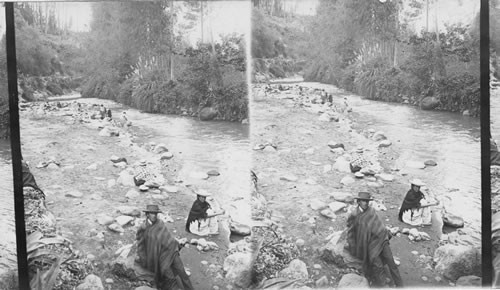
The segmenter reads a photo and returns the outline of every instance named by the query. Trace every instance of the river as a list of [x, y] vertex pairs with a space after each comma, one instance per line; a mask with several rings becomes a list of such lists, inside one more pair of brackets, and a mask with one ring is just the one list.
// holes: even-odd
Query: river
[[[101, 103], [110, 108], [114, 117], [118, 117], [122, 112], [126, 112], [128, 119], [132, 121], [134, 127], [140, 128], [145, 133], [139, 133], [140, 141], [146, 143], [151, 142], [166, 144], [173, 154], [182, 160], [181, 169], [178, 173], [178, 177], [185, 184], [190, 184], [197, 188], [213, 189], [217, 188], [219, 192], [211, 192], [222, 206], [230, 201], [244, 197], [248, 197], [250, 185], [250, 172], [251, 162], [249, 132], [249, 125], [235, 122], [215, 121], [204, 122], [196, 118], [171, 115], [152, 114], [129, 108], [108, 100], [86, 99], [78, 99], [78, 102]], [[206, 181], [192, 175], [197, 172], [206, 172], [213, 169], [217, 170], [221, 175]]]
[[0, 224], [0, 232], [2, 233], [2, 237], [0, 240], [0, 275], [11, 269], [17, 269], [16, 246], [15, 225], [14, 200], [13, 187], [13, 179], [11, 158], [10, 141], [8, 140], [0, 140], [0, 197], [2, 201], [0, 204], [0, 217], [2, 221]]
[[[331, 85], [305, 82], [298, 82], [293, 79], [293, 84], [323, 89], [335, 96], [345, 97], [349, 105], [353, 110], [352, 116], [357, 126], [363, 128], [372, 128], [376, 131], [382, 131], [400, 149], [398, 159], [394, 161], [394, 166], [408, 173], [406, 179], [419, 178], [425, 181], [431, 191], [443, 200], [447, 210], [464, 218], [465, 222], [465, 227], [473, 230], [473, 239], [476, 245], [480, 245], [481, 237], [481, 165], [480, 142], [480, 119], [455, 113], [436, 111], [425, 111], [413, 106], [369, 100], [352, 94], [346, 93]], [[406, 166], [408, 161], [418, 161], [422, 162], [431, 159], [439, 165], [422, 169], [413, 169]], [[495, 123], [499, 129], [497, 133], [500, 138], [500, 113]], [[500, 112], [500, 99], [497, 105]]]

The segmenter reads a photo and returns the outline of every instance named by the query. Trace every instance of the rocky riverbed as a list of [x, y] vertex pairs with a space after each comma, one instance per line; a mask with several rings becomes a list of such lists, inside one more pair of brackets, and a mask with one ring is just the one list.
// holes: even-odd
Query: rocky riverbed
[[[144, 216], [143, 210], [147, 204], [158, 204], [165, 214], [163, 218], [171, 232], [178, 238], [187, 238], [191, 243], [181, 250], [181, 257], [195, 289], [220, 289], [232, 288], [235, 282], [227, 256], [251, 252], [249, 236], [238, 243], [231, 243], [230, 232], [244, 233], [250, 227], [242, 222], [246, 217], [238, 217], [238, 213], [244, 215], [243, 205], [248, 204], [251, 197], [220, 201], [220, 207], [233, 209], [220, 218], [220, 235], [201, 239], [184, 231], [185, 223], [190, 208], [196, 197], [194, 190], [201, 189], [181, 180], [177, 174], [182, 168], [182, 155], [168, 151], [169, 144], [157, 144], [153, 141], [146, 142], [141, 136], [153, 136], [147, 129], [120, 122], [99, 120], [96, 107], [88, 100], [82, 103], [75, 101], [22, 104], [20, 112], [21, 138], [23, 157], [28, 162], [40, 188], [46, 193], [46, 211], [51, 213], [54, 233], [31, 236], [38, 239], [59, 238], [65, 241], [65, 249], [73, 259], [74, 267], [84, 267], [84, 271], [75, 271], [83, 275], [65, 276], [61, 270], [57, 277], [56, 289], [90, 289], [88, 285], [97, 285], [97, 289], [149, 289], [154, 286], [148, 276], [139, 277], [143, 272], [133, 266], [135, 233]], [[141, 190], [134, 185], [132, 178], [132, 169], [142, 159], [146, 159], [149, 167], [161, 177], [160, 187]], [[193, 173], [212, 190], [217, 190], [209, 180], [218, 177], [215, 171]], [[59, 269], [68, 269], [65, 260]], [[38, 229], [32, 225], [27, 225], [34, 232]], [[44, 267], [49, 268], [55, 261]]]
[[[254, 84], [251, 106], [251, 139], [254, 146], [253, 165], [259, 181], [259, 191], [266, 199], [276, 233], [283, 238], [284, 244], [291, 243], [297, 247], [298, 253], [289, 252], [287, 264], [264, 277], [268, 280], [278, 277], [284, 278], [292, 271], [298, 279], [280, 283], [291, 283], [297, 287], [316, 288], [350, 285], [361, 287], [366, 286], [366, 281], [359, 277], [359, 264], [343, 251], [343, 237], [342, 232], [345, 228], [347, 213], [353, 203], [353, 197], [361, 190], [369, 190], [375, 195], [374, 205], [394, 235], [391, 241], [391, 247], [403, 279], [405, 286], [424, 287], [479, 285], [481, 264], [479, 245], [468, 228], [447, 228], [447, 234], [443, 234], [443, 224], [457, 222], [456, 226], [461, 226], [461, 218], [449, 215], [446, 206], [446, 201], [439, 196], [432, 196], [441, 202], [441, 206], [434, 208], [432, 227], [413, 228], [398, 221], [397, 215], [404, 196], [409, 188], [408, 180], [415, 178], [403, 170], [394, 166], [394, 162], [402, 148], [395, 142], [396, 136], [386, 136], [384, 132], [361, 126], [351, 116], [356, 109], [350, 106], [340, 90], [332, 93], [331, 98], [323, 92], [306, 86], [286, 84]], [[350, 172], [349, 163], [358, 148], [362, 148], [364, 157], [370, 164], [370, 171], [355, 175]], [[432, 160], [418, 160], [409, 166], [423, 170], [437, 164]], [[431, 197], [433, 192], [425, 191]]]

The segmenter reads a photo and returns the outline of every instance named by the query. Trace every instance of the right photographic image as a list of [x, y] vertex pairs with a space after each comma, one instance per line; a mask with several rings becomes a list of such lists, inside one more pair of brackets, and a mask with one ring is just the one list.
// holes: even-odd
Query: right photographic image
[[[480, 42], [480, 1], [438, 0], [392, 1], [388, 0], [252, 0], [252, 14], [250, 132], [252, 147], [254, 193], [262, 203], [262, 218], [268, 222], [253, 231], [262, 240], [254, 263], [254, 282], [259, 288], [426, 287], [480, 287], [482, 282], [481, 257]], [[500, 157], [494, 141], [500, 139], [500, 120], [495, 121], [495, 108], [500, 111], [500, 103], [495, 99], [496, 89], [492, 81], [491, 102], [492, 185], [493, 213], [500, 209], [500, 200], [495, 196], [500, 190]], [[497, 1], [491, 1], [490, 32], [495, 34], [495, 15], [500, 13]], [[492, 219], [495, 245], [495, 221], [500, 229], [500, 217], [497, 213]], [[492, 52], [492, 77], [499, 65]], [[491, 45], [494, 52], [496, 39], [493, 35]]]

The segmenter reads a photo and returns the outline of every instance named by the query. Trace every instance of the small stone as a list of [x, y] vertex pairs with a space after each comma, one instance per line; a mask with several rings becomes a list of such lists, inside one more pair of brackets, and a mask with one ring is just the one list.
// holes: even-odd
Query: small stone
[[115, 232], [122, 233], [124, 232], [124, 230], [119, 224], [113, 223], [108, 226], [109, 229]]
[[117, 208], [119, 213], [120, 212], [123, 215], [129, 216], [140, 217], [141, 213], [141, 212], [137, 207], [131, 206], [121, 206]]
[[363, 178], [364, 177], [364, 173], [363, 175], [362, 173], [358, 171], [359, 172], [355, 172], [354, 175], [356, 178]]
[[140, 197], [140, 193], [135, 190], [136, 189], [132, 189], [130, 190], [129, 190], [125, 196], [130, 199], [132, 199]]
[[97, 163], [94, 163], [92, 164], [87, 167], [86, 166], [86, 170], [97, 170], [97, 165], [98, 167]]
[[205, 266], [209, 263], [208, 262], [204, 260], [200, 262], [202, 263], [201, 264]]
[[436, 282], [441, 282], [442, 280], [442, 278], [438, 276], [437, 276], [434, 278]]
[[425, 276], [423, 276], [420, 278], [424, 281], [428, 281], [428, 278]]
[[318, 270], [322, 269], [322, 266], [319, 264], [315, 264], [314, 263], [313, 268]]
[[74, 191], [67, 192], [65, 195], [65, 196], [75, 198], [80, 198], [84, 195], [81, 192], [73, 190]]
[[330, 141], [327, 145], [332, 149], [339, 148], [345, 149], [344, 144], [335, 142], [334, 141]]
[[206, 173], [210, 176], [218, 176], [221, 174], [216, 170], [211, 170]]
[[315, 282], [316, 287], [319, 288], [324, 288], [328, 286], [329, 282], [327, 277], [325, 276], [323, 276]]
[[427, 166], [437, 166], [437, 163], [433, 160], [427, 160], [423, 163]]
[[418, 255], [418, 251], [412, 251], [411, 253], [414, 255]]
[[160, 158], [160, 160], [168, 160], [172, 158], [173, 158], [173, 153], [169, 152], [166, 152], [162, 154]]
[[340, 183], [344, 185], [349, 185], [354, 183], [356, 181], [350, 176], [346, 176], [341, 179]]
[[116, 217], [115, 220], [119, 225], [123, 227], [129, 223], [134, 220], [134, 218], [130, 216], [125, 215], [121, 215], [123, 216]]
[[138, 188], [142, 191], [148, 191], [149, 189], [147, 186], [143, 185], [142, 185]]
[[392, 182], [394, 180], [394, 176], [390, 174], [378, 174], [380, 175], [375, 175], [379, 178], [384, 181], [388, 182]]
[[108, 182], [107, 187], [110, 188], [116, 185], [116, 181], [113, 179], [112, 179], [108, 180]]
[[88, 254], [87, 257], [88, 260], [91, 261], [95, 260], [95, 256], [91, 254]]
[[105, 283], [109, 284], [113, 284], [114, 283], [113, 279], [109, 278], [107, 278], [106, 280], [105, 278]]
[[101, 225], [108, 225], [113, 223], [114, 222], [114, 218], [104, 214], [97, 216], [97, 222]]
[[91, 200], [101, 200], [103, 199], [102, 196], [101, 196], [98, 194], [92, 194], [90, 197]]
[[411, 229], [405, 228], [404, 228], [400, 231], [404, 234], [409, 234], [410, 230]]
[[309, 178], [305, 180], [305, 184], [312, 185], [317, 185], [317, 181], [313, 178]]
[[178, 187], [174, 186], [167, 185], [165, 186], [160, 187], [160, 189], [166, 191], [168, 193], [177, 193], [179, 191]]
[[314, 150], [315, 152], [314, 148], [310, 148], [302, 152], [304, 154], [310, 155], [314, 154]]
[[320, 214], [326, 217], [331, 219], [335, 219], [336, 218], [336, 214], [329, 208], [327, 208], [322, 210], [321, 210]]
[[297, 239], [295, 244], [299, 247], [300, 247], [304, 246], [305, 242], [303, 239]]
[[268, 153], [272, 153], [278, 151], [272, 146], [267, 146], [261, 151]]
[[323, 173], [327, 173], [332, 171], [332, 165], [328, 164], [326, 165], [324, 165], [323, 169]]
[[392, 144], [392, 142], [388, 140], [385, 140], [381, 141], [378, 145], [378, 147], [382, 148], [391, 146]]
[[334, 201], [329, 204], [328, 205], [329, 209], [331, 209], [331, 211], [335, 213], [345, 208], [347, 205], [346, 203]]
[[327, 207], [327, 204], [323, 202], [316, 198], [311, 200], [310, 205], [311, 209], [316, 210], [321, 210]]
[[280, 179], [281, 180], [287, 181], [294, 182], [298, 180], [298, 177], [295, 176], [291, 174], [286, 174], [288, 175], [281, 176]]
[[154, 194], [151, 196], [153, 199], [160, 200], [164, 200], [168, 198], [168, 197], [161, 194]]

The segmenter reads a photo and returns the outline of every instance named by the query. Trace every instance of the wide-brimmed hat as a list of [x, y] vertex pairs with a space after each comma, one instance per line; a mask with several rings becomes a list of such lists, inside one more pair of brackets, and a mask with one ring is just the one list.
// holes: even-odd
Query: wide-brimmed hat
[[373, 198], [372, 198], [370, 193], [368, 192], [359, 192], [358, 195], [359, 196], [354, 198], [354, 199], [361, 200], [373, 200]]
[[146, 213], [161, 213], [162, 211], [160, 210], [158, 205], [147, 205], [146, 208], [147, 209], [143, 211]]
[[194, 192], [197, 194], [197, 195], [206, 197], [211, 196], [211, 195], [212, 194], [207, 191], [203, 189], [201, 189]]
[[357, 153], [363, 153], [364, 149], [363, 146], [357, 146], [355, 150]]
[[148, 165], [147, 164], [147, 163], [146, 159], [142, 159], [139, 161], [139, 165], [142, 166]]
[[410, 184], [417, 186], [425, 186], [426, 184], [419, 179], [412, 179], [414, 180], [410, 180]]

